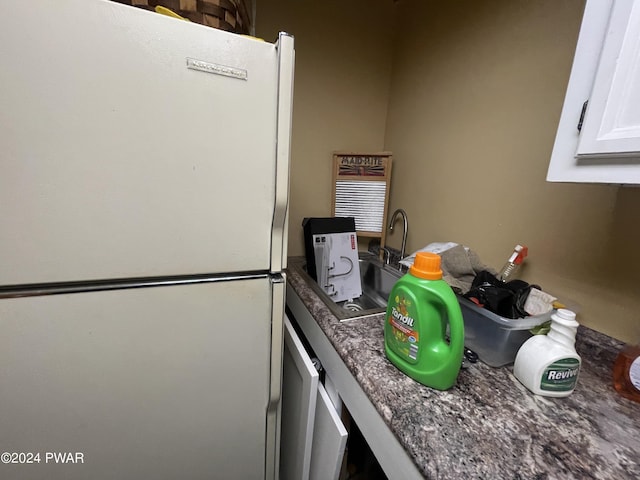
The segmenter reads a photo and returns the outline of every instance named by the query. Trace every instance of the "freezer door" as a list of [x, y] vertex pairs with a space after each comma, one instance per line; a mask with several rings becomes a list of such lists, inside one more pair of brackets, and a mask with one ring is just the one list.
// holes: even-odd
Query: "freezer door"
[[[248, 280], [144, 288], [0, 300], [0, 452], [39, 453], [40, 463], [0, 463], [0, 479], [20, 479], [192, 479], [243, 480], [273, 478], [276, 432], [267, 417], [278, 408], [271, 389], [272, 309], [282, 311], [282, 288], [278, 290], [280, 298], [274, 300], [271, 279], [263, 278]], [[276, 335], [276, 348], [281, 348], [281, 335]], [[274, 328], [282, 328], [282, 319], [276, 319]]]
[[286, 214], [288, 193], [289, 149], [293, 63], [293, 38], [284, 34], [275, 45], [113, 2], [98, 0], [33, 0], [14, 4], [11, 14], [0, 16], [0, 62], [9, 67], [0, 69], [0, 275], [0, 285], [204, 273], [281, 270], [286, 256]]

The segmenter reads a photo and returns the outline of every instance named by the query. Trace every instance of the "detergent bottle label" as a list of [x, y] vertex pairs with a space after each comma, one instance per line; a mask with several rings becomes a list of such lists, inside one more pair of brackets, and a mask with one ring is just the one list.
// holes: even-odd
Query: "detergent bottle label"
[[390, 334], [387, 339], [388, 346], [397, 354], [401, 356], [407, 361], [411, 363], [417, 363], [419, 356], [419, 333], [417, 329], [417, 320], [415, 317], [415, 309], [410, 300], [397, 293], [394, 298], [390, 299], [392, 303], [388, 313], [387, 321]]

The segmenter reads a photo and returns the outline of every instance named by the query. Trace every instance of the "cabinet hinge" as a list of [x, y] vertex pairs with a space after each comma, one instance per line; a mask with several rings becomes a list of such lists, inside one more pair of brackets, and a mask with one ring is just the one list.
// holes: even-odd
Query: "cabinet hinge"
[[585, 115], [588, 103], [588, 100], [583, 104], [579, 120], [577, 127], [577, 129], [579, 132], [581, 131]]

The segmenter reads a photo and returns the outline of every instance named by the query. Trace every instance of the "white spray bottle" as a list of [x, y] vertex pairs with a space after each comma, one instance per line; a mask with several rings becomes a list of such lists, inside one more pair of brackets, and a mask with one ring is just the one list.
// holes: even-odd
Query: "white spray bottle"
[[514, 365], [514, 375], [521, 383], [535, 394], [544, 396], [557, 397], [566, 397], [572, 393], [576, 384], [580, 368], [581, 360], [575, 349], [575, 339], [578, 323], [575, 319], [575, 313], [565, 309], [560, 309], [552, 315], [550, 331], [547, 335], [536, 335], [526, 341], [517, 353]]

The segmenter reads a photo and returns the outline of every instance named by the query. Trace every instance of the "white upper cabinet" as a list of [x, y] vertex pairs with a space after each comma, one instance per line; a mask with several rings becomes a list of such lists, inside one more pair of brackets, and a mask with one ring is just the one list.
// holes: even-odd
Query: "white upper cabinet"
[[640, 184], [640, 0], [587, 0], [576, 52], [547, 177], [548, 181], [628, 184]]

